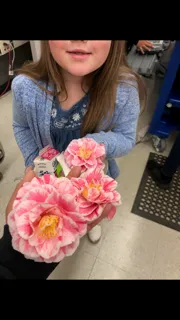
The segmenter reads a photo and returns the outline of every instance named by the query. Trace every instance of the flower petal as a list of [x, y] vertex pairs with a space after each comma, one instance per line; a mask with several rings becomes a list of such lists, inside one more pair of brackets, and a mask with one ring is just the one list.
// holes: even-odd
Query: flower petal
[[33, 223], [38, 219], [40, 218], [41, 214], [49, 209], [53, 208], [52, 207], [52, 204], [44, 203], [36, 203], [36, 205], [32, 208], [29, 210], [29, 220]]
[[32, 258], [26, 255], [23, 256], [27, 259], [34, 260], [36, 262], [45, 262], [45, 260], [44, 259], [40, 257], [34, 258]]
[[19, 251], [19, 245], [20, 237], [18, 233], [16, 232], [14, 232], [12, 239], [12, 248], [13, 246], [14, 250]]
[[101, 216], [102, 213], [104, 208], [104, 207], [100, 205], [98, 206], [97, 206], [95, 210], [87, 216], [86, 217], [87, 222], [92, 222], [94, 221]]
[[71, 256], [76, 250], [79, 245], [80, 241], [79, 237], [78, 239], [77, 237], [76, 241], [71, 244], [67, 246], [62, 248], [63, 249], [64, 249], [66, 257], [67, 256]]
[[30, 245], [34, 247], [39, 246], [37, 245], [41, 245], [47, 240], [39, 235], [39, 231], [37, 227], [36, 227], [34, 232], [32, 236], [28, 239], [29, 245]]
[[19, 203], [14, 210], [15, 219], [24, 214], [30, 211], [31, 209], [32, 211], [34, 207], [37, 206], [37, 202], [33, 200], [26, 200], [24, 201], [19, 201]]
[[69, 217], [64, 216], [63, 223], [62, 238], [61, 242], [61, 246], [65, 246], [70, 244], [74, 242], [79, 235], [78, 228], [77, 224]]
[[72, 166], [81, 166], [86, 163], [80, 158], [78, 156], [74, 156], [74, 158], [72, 160]]
[[19, 234], [22, 238], [27, 240], [31, 235], [32, 237], [33, 231], [33, 230], [29, 220], [29, 215], [30, 214], [26, 213], [22, 215], [16, 220], [16, 224], [17, 230]]
[[80, 214], [85, 217], [88, 218], [86, 217], [96, 210], [98, 208], [98, 204], [92, 203], [91, 206], [84, 208], [80, 207], [79, 211], [80, 209]]
[[99, 158], [105, 155], [105, 146], [103, 144], [99, 144], [97, 148], [96, 147], [95, 156], [97, 158]]
[[88, 185], [85, 179], [81, 178], [71, 178], [71, 180], [74, 186], [80, 190], [82, 191], [85, 187], [86, 186]]
[[78, 192], [77, 188], [75, 188], [74, 184], [73, 186], [72, 180], [69, 179], [65, 177], [64, 178], [58, 179], [57, 189], [60, 194], [69, 194], [73, 196], [74, 197], [76, 196]]
[[22, 239], [19, 235], [17, 232], [16, 235], [15, 233], [12, 239], [12, 245], [14, 249], [22, 253], [23, 254], [27, 255], [32, 258], [33, 258], [33, 259], [38, 257], [39, 256], [35, 248], [30, 246], [27, 240]]
[[96, 199], [97, 201], [101, 193], [100, 192], [97, 188], [90, 188], [88, 189], [88, 193], [87, 200], [90, 202], [96, 202]]
[[71, 212], [76, 212], [74, 213], [78, 212], [78, 204], [74, 198], [73, 196], [66, 194], [64, 195], [59, 195], [59, 199], [61, 206], [61, 207], [66, 213]]
[[36, 249], [38, 253], [42, 258], [47, 259], [48, 259], [56, 255], [57, 255], [58, 252], [61, 246], [61, 242], [55, 237], [50, 239], [49, 239], [44, 242], [44, 243], [37, 246], [36, 245]]
[[107, 218], [109, 219], [107, 220], [111, 220], [114, 216], [116, 213], [116, 207], [112, 206], [112, 208], [108, 214]]
[[14, 210], [12, 210], [9, 214], [7, 220], [10, 230], [10, 232], [15, 231], [16, 230], [16, 226], [14, 214]]
[[62, 249], [60, 249], [56, 256], [52, 257], [48, 259], [44, 259], [44, 262], [47, 263], [58, 263], [64, 259], [65, 255]]
[[121, 203], [121, 198], [120, 194], [116, 191], [114, 191], [113, 194], [113, 198], [112, 203], [116, 203], [116, 205], [120, 205]]
[[117, 185], [117, 181], [107, 176], [104, 176], [103, 181], [104, 179], [104, 188], [105, 192], [115, 191], [114, 190], [116, 189]]
[[44, 203], [45, 202], [47, 197], [49, 193], [53, 191], [53, 187], [50, 186], [50, 190], [45, 190], [47, 189], [37, 186], [39, 187], [35, 187], [28, 192], [27, 192], [25, 196], [24, 194], [23, 201], [26, 200], [32, 200], [40, 203]]

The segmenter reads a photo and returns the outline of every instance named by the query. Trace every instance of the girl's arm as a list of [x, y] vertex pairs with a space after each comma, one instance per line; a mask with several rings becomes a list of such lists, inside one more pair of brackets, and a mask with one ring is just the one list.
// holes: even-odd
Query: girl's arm
[[117, 94], [116, 109], [115, 113], [118, 112], [117, 116], [114, 123], [115, 127], [110, 131], [106, 132], [102, 131], [98, 133], [89, 134], [85, 137], [93, 138], [96, 142], [105, 144], [106, 154], [106, 158], [109, 159], [121, 157], [127, 154], [134, 147], [136, 140], [136, 132], [139, 114], [140, 109], [139, 96], [138, 91], [135, 87], [128, 85], [130, 86], [122, 86]]
[[38, 147], [30, 130], [27, 120], [25, 109], [23, 108], [23, 104], [21, 100], [16, 98], [16, 89], [14, 85], [12, 85], [13, 101], [13, 125], [14, 135], [17, 143], [23, 155], [25, 163], [26, 168], [32, 166], [33, 166], [33, 160], [35, 159], [39, 152]]

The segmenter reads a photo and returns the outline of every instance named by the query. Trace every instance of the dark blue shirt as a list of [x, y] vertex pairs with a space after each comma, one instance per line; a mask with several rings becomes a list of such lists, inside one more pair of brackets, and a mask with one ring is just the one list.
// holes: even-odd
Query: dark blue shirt
[[84, 117], [87, 111], [88, 97], [86, 94], [81, 100], [74, 105], [68, 110], [63, 110], [59, 102], [57, 96], [54, 100], [53, 106], [52, 107], [51, 120], [51, 124], [50, 129], [51, 137], [54, 148], [60, 152], [64, 151], [72, 140], [75, 139], [79, 139], [81, 136], [81, 129], [83, 117]]

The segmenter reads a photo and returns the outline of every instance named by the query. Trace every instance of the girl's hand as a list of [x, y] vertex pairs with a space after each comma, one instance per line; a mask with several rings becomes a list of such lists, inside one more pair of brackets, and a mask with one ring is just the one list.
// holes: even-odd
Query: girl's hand
[[25, 171], [25, 175], [30, 171], [34, 170], [33, 169], [33, 168], [34, 167], [30, 166], [26, 168]]

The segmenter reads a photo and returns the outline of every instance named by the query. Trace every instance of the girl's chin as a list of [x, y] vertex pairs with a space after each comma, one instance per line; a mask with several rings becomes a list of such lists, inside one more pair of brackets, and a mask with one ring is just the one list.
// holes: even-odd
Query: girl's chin
[[95, 70], [91, 70], [90, 68], [77, 67], [75, 68], [68, 68], [67, 72], [68, 70], [68, 74], [69, 73], [73, 76], [79, 77], [83, 77], [93, 72]]

